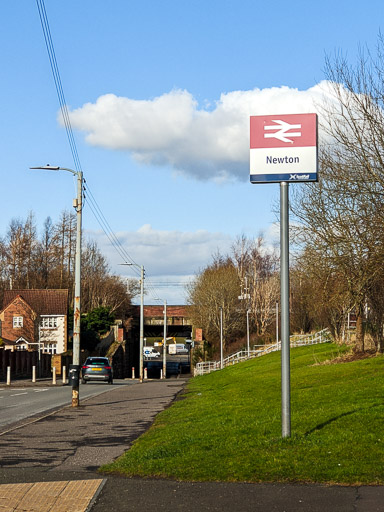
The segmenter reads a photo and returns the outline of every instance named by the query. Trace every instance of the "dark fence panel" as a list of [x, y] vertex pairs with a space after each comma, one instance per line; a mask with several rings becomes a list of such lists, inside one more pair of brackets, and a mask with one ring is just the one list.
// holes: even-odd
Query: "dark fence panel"
[[40, 359], [38, 352], [19, 351], [15, 351], [0, 349], [0, 380], [6, 381], [7, 373], [7, 367], [11, 366], [11, 379], [26, 378], [32, 378], [32, 367], [35, 366], [38, 377], [50, 377], [52, 373], [51, 370], [51, 354], [40, 354]]

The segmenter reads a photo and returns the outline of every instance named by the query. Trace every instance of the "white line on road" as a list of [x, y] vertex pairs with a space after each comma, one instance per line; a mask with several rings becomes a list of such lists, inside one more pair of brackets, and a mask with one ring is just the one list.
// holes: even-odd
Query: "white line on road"
[[13, 396], [17, 396], [29, 394], [26, 392], [23, 393], [19, 393], [10, 395], [12, 397]]

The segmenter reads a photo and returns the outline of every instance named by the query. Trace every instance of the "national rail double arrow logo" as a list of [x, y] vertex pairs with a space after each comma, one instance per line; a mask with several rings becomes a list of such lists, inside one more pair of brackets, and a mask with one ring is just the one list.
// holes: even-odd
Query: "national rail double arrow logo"
[[301, 132], [297, 132], [287, 133], [291, 130], [296, 129], [301, 129], [301, 124], [290, 124], [284, 121], [280, 120], [273, 120], [271, 121], [277, 124], [264, 126], [264, 130], [277, 130], [273, 133], [264, 133], [264, 138], [275, 138], [283, 142], [289, 143], [293, 143], [292, 137], [301, 137]]

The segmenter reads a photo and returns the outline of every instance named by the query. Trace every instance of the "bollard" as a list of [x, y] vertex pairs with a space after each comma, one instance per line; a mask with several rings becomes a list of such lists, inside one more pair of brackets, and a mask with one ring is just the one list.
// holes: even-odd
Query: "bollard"
[[147, 379], [147, 368], [144, 368], [144, 379]]
[[56, 367], [53, 367], [52, 372], [53, 370], [53, 377], [52, 384], [55, 385], [56, 385]]
[[132, 367], [132, 379], [135, 379], [135, 367]]
[[36, 366], [33, 366], [32, 369], [32, 382], [35, 383], [36, 381]]
[[7, 385], [10, 385], [11, 383], [11, 368], [9, 365], [7, 368]]
[[67, 384], [66, 379], [66, 366], [63, 366], [62, 369], [62, 381], [63, 385]]
[[160, 373], [160, 379], [163, 379], [163, 371], [161, 368]]

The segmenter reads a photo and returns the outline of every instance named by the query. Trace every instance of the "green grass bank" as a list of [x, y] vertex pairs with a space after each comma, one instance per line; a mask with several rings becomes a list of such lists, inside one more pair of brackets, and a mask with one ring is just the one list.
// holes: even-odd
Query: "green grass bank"
[[318, 364], [336, 357], [346, 349], [330, 344], [291, 349], [291, 404], [292, 438], [281, 440], [281, 411], [280, 356], [278, 352], [190, 380], [183, 396], [168, 409], [159, 414], [153, 426], [133, 444], [130, 450], [113, 463], [102, 467], [101, 471], [118, 473], [128, 476], [163, 477], [184, 480], [195, 480], [263, 482], [309, 482], [351, 484], [384, 484], [384, 356], [339, 364]]

